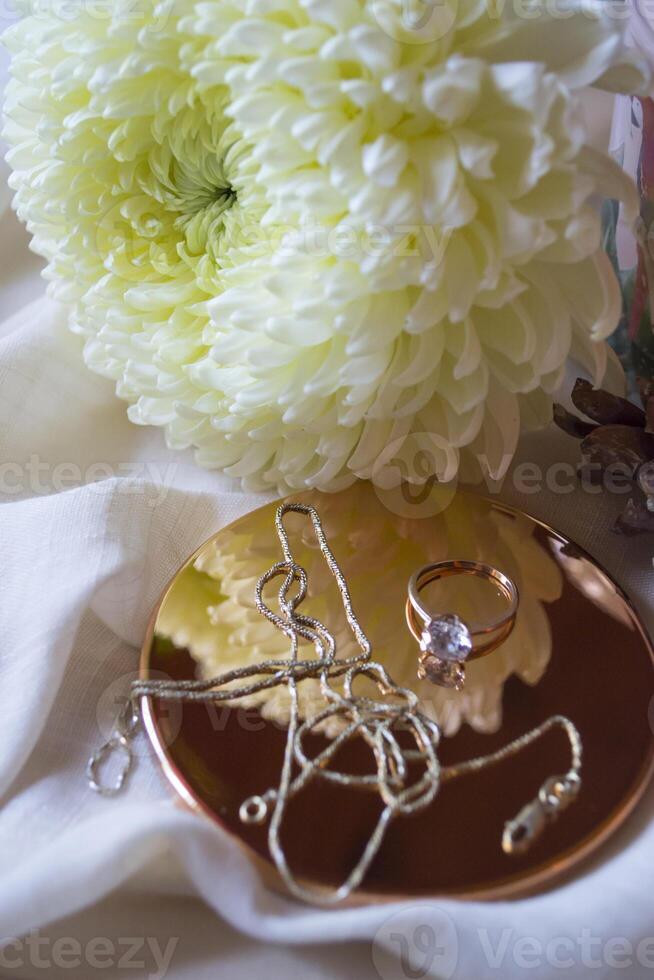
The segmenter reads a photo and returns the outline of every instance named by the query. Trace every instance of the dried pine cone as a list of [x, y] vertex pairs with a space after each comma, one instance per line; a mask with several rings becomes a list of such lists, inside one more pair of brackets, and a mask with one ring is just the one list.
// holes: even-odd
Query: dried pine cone
[[634, 492], [612, 529], [618, 533], [630, 535], [654, 531], [654, 386], [651, 382], [640, 385], [644, 409], [620, 397], [600, 389], [596, 389], [585, 379], [577, 379], [571, 397], [576, 408], [592, 421], [588, 422], [570, 413], [560, 404], [554, 405], [554, 421], [565, 433], [582, 440], [580, 474], [594, 483], [601, 482], [607, 471], [626, 475], [633, 481]]

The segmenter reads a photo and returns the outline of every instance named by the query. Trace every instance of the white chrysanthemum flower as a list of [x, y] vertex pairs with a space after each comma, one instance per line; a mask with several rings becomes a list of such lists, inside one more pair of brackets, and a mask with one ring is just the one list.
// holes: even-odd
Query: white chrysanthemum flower
[[587, 2], [555, 18], [536, 6], [522, 19], [508, 4], [490, 8], [481, 0], [446, 0], [412, 29], [403, 22], [403, 0], [171, 0], [134, 6], [117, 0], [114, 14], [83, 2], [73, 19], [55, 4], [26, 17], [6, 34], [14, 61], [5, 106], [16, 208], [34, 236], [34, 248], [46, 257], [55, 295], [73, 305], [72, 327], [86, 338], [86, 363], [114, 380], [134, 422], [164, 426], [172, 447], [196, 446], [199, 462], [241, 478], [248, 488], [335, 488], [372, 475], [385, 447], [417, 433], [434, 433], [455, 450], [484, 454], [495, 476], [508, 464], [522, 423], [543, 422], [571, 351], [601, 374], [605, 337], [618, 321], [621, 294], [600, 245], [600, 223], [589, 198], [621, 181], [617, 168], [585, 147], [574, 89], [597, 81], [614, 88], [635, 85], [642, 75], [623, 51], [619, 22]]

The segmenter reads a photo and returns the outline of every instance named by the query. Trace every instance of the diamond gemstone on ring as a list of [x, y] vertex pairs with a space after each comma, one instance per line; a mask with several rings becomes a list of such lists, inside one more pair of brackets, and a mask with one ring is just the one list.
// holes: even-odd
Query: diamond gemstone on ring
[[432, 620], [426, 625], [421, 637], [420, 647], [423, 652], [445, 661], [460, 663], [464, 662], [469, 656], [472, 650], [472, 639], [470, 631], [464, 623], [455, 614], [449, 614]]

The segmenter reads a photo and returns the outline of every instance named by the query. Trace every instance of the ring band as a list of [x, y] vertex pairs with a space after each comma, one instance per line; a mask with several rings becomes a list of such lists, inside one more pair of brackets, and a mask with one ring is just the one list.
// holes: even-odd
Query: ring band
[[[484, 657], [507, 639], [514, 627], [519, 601], [519, 593], [514, 581], [492, 565], [472, 560], [455, 559], [429, 564], [417, 571], [409, 581], [406, 613], [409, 629], [420, 645], [421, 653], [418, 674], [441, 686], [461, 688], [465, 681], [464, 661]], [[498, 587], [507, 601], [507, 608], [500, 618], [487, 624], [468, 627], [455, 615], [430, 612], [421, 602], [420, 593], [428, 585], [438, 579], [461, 574], [467, 574], [486, 579]]]

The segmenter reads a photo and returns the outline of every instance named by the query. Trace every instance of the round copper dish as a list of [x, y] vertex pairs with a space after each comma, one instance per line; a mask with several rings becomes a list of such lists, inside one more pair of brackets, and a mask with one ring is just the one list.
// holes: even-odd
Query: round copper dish
[[[319, 511], [333, 551], [348, 581], [355, 609], [379, 659], [398, 682], [412, 687], [445, 730], [439, 757], [444, 765], [492, 752], [555, 714], [566, 714], [580, 730], [584, 747], [583, 787], [579, 799], [524, 856], [508, 856], [501, 848], [502, 826], [533, 798], [546, 777], [568, 770], [569, 754], [566, 738], [557, 730], [497, 767], [447, 783], [426, 812], [394, 821], [356, 901], [449, 895], [475, 899], [505, 898], [544, 889], [586, 859], [623, 823], [644, 792], [654, 766], [651, 702], [654, 694], [654, 654], [643, 627], [626, 597], [587, 554], [542, 523], [487, 499], [460, 491], [442, 513], [412, 521], [385, 508], [369, 485], [360, 484], [337, 495], [297, 494], [292, 499], [312, 503]], [[252, 602], [256, 578], [280, 558], [273, 522], [276, 505], [271, 503], [215, 534], [179, 571], [155, 611], [142, 656], [141, 676], [188, 678], [213, 675], [232, 666], [288, 655], [279, 634], [259, 616]], [[267, 827], [242, 826], [237, 813], [244, 799], [277, 784], [285, 739], [283, 698], [225, 708], [144, 701], [147, 731], [168, 778], [183, 800], [237, 837], [273, 885], [279, 884], [267, 854]], [[404, 619], [407, 580], [414, 570], [427, 563], [461, 556], [491, 563], [513, 578], [521, 595], [514, 631], [497, 651], [469, 665], [465, 690], [454, 693], [415, 679], [417, 648]], [[362, 850], [381, 806], [376, 796], [319, 782], [291, 802], [283, 838], [291, 865], [306, 882], [332, 886], [342, 882]], [[347, 655], [347, 633], [337, 590], [325, 569], [311, 530], [298, 514], [287, 520], [297, 560], [308, 569], [310, 588], [305, 609], [325, 622], [341, 644], [339, 656]], [[497, 596], [474, 589], [465, 575], [445, 581], [438, 602], [467, 621], [496, 613]], [[339, 756], [339, 767], [369, 772], [368, 755], [352, 743]]]

